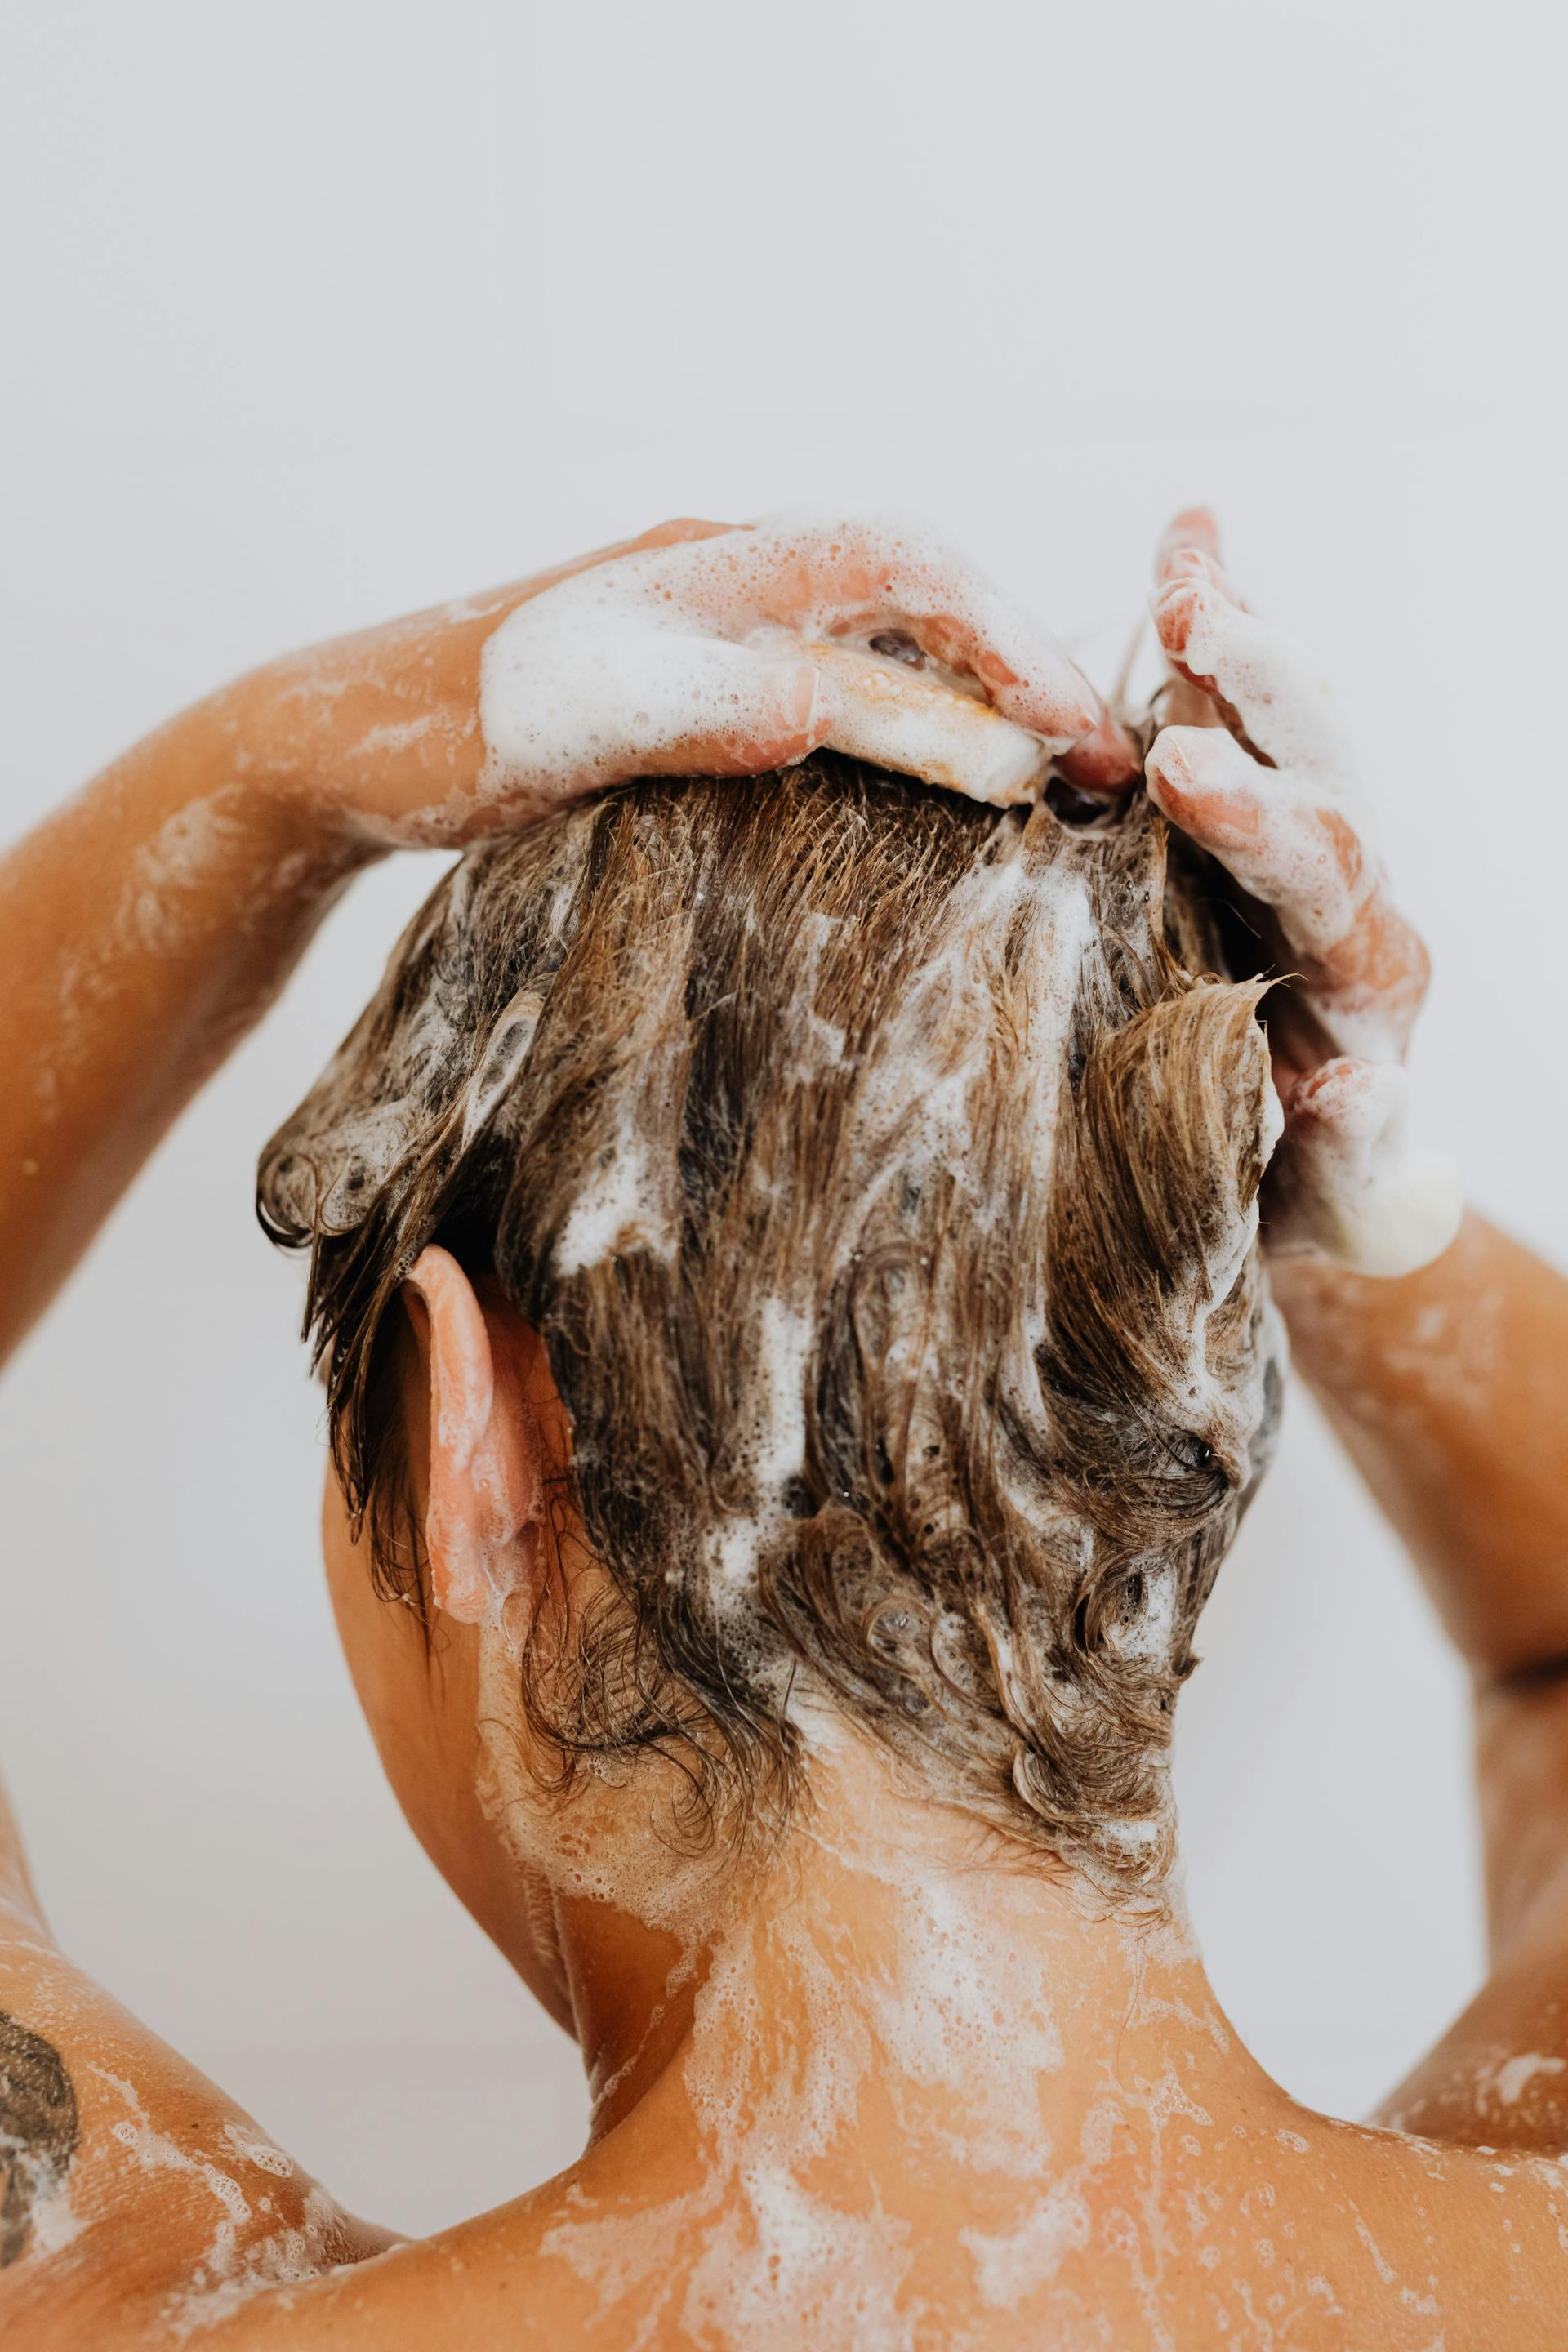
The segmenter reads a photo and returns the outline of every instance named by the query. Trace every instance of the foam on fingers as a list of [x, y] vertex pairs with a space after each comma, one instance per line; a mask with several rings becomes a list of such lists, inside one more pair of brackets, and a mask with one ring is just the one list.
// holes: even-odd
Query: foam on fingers
[[1401, 1058], [1427, 985], [1426, 948], [1390, 900], [1352, 747], [1320, 675], [1293, 645], [1246, 611], [1220, 567], [1217, 532], [1206, 509], [1191, 509], [1174, 518], [1157, 551], [1153, 614], [1163, 651], [1185, 698], [1201, 690], [1224, 726], [1173, 725], [1157, 736], [1146, 761], [1149, 794], [1172, 823], [1218, 860], [1250, 898], [1273, 910], [1295, 976], [1293, 994], [1318, 1024], [1319, 1048], [1334, 1055], [1295, 1087], [1269, 1229], [1272, 1246], [1319, 1249], [1352, 1270], [1385, 1276], [1411, 1271], [1440, 1254], [1458, 1229], [1462, 1196], [1456, 1165], [1408, 1142], [1409, 1083]]
[[[1084, 744], [1093, 784], [1113, 790], [1137, 771], [1129, 745], [1060, 645], [1019, 602], [994, 586], [941, 534], [918, 519], [798, 509], [751, 526], [639, 548], [563, 579], [515, 608], [491, 634], [481, 659], [480, 720], [488, 754], [482, 788], [492, 800], [544, 807], [644, 773], [750, 773], [798, 758], [822, 740], [1003, 804], [1035, 790], [1050, 757]], [[923, 682], [851, 675], [826, 684], [820, 658], [809, 698], [801, 682], [807, 646], [853, 653], [889, 628], [907, 634], [921, 657], [939, 663], [944, 675]], [[972, 686], [973, 709], [956, 707]]]
[[1412, 1142], [1409, 1134], [1411, 1090], [1408, 1074], [1397, 1065], [1342, 1057], [1321, 1066], [1293, 1092], [1288, 1112], [1289, 1170], [1269, 1237], [1274, 1247], [1319, 1250], [1353, 1273], [1389, 1277], [1414, 1272], [1439, 1256], [1458, 1234], [1463, 1208], [1463, 1190], [1458, 1165], [1449, 1157]]
[[848, 518], [827, 508], [800, 507], [763, 519], [747, 537], [745, 561], [814, 613], [816, 635], [840, 636], [884, 614], [903, 624], [930, 655], [979, 681], [999, 712], [1040, 735], [1053, 751], [1063, 751], [1099, 727], [1104, 716], [1100, 698], [1058, 640], [1024, 601], [993, 583], [949, 538], [922, 518], [892, 510]]
[[588, 585], [598, 575], [587, 574], [522, 607], [495, 632], [485, 647], [481, 675], [481, 714], [488, 752], [486, 783], [493, 793], [516, 783], [530, 786], [546, 803], [645, 772], [751, 773], [802, 757], [822, 741], [831, 722], [830, 698], [813, 663], [788, 648], [757, 649], [599, 615], [597, 626], [518, 627], [560, 595]]
[[879, 661], [858, 652], [817, 642], [809, 648], [832, 698], [833, 714], [826, 740], [830, 747], [883, 768], [908, 773], [996, 806], [1033, 800], [1046, 774], [1049, 759], [1038, 737], [1012, 723], [989, 706], [943, 681], [889, 661]]
[[1299, 956], [1323, 959], [1349, 937], [1377, 880], [1359, 828], [1347, 824], [1334, 803], [1325, 804], [1292, 771], [1264, 768], [1223, 729], [1168, 728], [1157, 737], [1145, 763], [1150, 795], [1170, 821], [1218, 860], [1248, 895], [1276, 910], [1293, 951]]
[[1328, 795], [1356, 796], [1355, 765], [1347, 733], [1333, 706], [1325, 678], [1298, 646], [1241, 607], [1213, 579], [1191, 578], [1176, 583], [1160, 604], [1170, 627], [1179, 613], [1184, 638], [1184, 665], [1191, 675], [1212, 679], [1219, 696], [1237, 713], [1251, 743], [1276, 766], [1311, 772]]
[[1144, 763], [1149, 796], [1173, 824], [1228, 866], [1230, 856], [1254, 856], [1265, 835], [1267, 813], [1262, 793], [1267, 773], [1224, 730], [1187, 725], [1164, 729], [1155, 739]]

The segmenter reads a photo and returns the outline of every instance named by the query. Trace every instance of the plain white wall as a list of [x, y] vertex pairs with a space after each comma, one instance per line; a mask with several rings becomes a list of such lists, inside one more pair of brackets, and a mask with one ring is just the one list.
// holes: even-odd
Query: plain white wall
[[[1040, 5], [443, 5], [282, 0], [265, 6], [10, 0], [0, 70], [3, 831], [16, 831], [172, 708], [273, 650], [524, 571], [679, 511], [742, 516], [804, 494], [926, 507], [1106, 664], [1140, 601], [1152, 537], [1173, 504], [1212, 497], [1255, 601], [1311, 640], [1355, 719], [1400, 881], [1434, 944], [1439, 976], [1417, 1055], [1429, 1131], [1466, 1153], [1477, 1197], [1547, 1247], [1565, 1243], [1561, 1051], [1552, 1017], [1568, 834], [1556, 706], [1564, 612], [1556, 35], [1541, 7]], [[0, 1748], [62, 1937], [121, 1997], [217, 2074], [350, 2203], [415, 2228], [510, 2194], [574, 2153], [584, 2109], [574, 2060], [423, 1863], [384, 1788], [334, 1649], [315, 1563], [320, 1408], [296, 1342], [300, 1269], [272, 1257], [249, 1217], [254, 1154], [355, 1013], [430, 864], [412, 859], [373, 875], [331, 920], [279, 1010], [184, 1119], [8, 1377], [0, 1414]], [[1221, 1582], [1179, 1741], [1193, 1898], [1217, 1986], [1264, 2060], [1301, 2096], [1355, 2112], [1392, 2079], [1467, 1993], [1480, 1959], [1462, 1686], [1407, 1573], [1298, 1396], [1282, 1459]]]

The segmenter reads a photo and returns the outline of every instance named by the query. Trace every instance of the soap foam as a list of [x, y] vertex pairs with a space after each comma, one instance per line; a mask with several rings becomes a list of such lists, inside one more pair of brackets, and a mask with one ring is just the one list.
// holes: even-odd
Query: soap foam
[[[1098, 701], [1063, 652], [1018, 602], [994, 587], [929, 523], [905, 516], [847, 519], [829, 510], [799, 509], [714, 538], [631, 552], [570, 576], [520, 604], [486, 640], [481, 668], [480, 720], [487, 754], [483, 790], [542, 807], [631, 776], [702, 766], [689, 747], [701, 745], [715, 773], [776, 763], [754, 749], [795, 738], [795, 756], [824, 742], [982, 798], [1011, 801], [1033, 796], [1051, 754], [1065, 751], [1098, 723]], [[938, 666], [928, 677], [871, 656], [868, 640], [892, 624], [939, 638]], [[976, 686], [997, 708], [973, 698]]]
[[1247, 742], [1222, 727], [1171, 726], [1157, 736], [1146, 763], [1150, 795], [1179, 824], [1190, 812], [1195, 835], [1252, 898], [1276, 911], [1284, 942], [1280, 963], [1299, 966], [1291, 992], [1335, 1055], [1362, 1066], [1354, 1082], [1315, 1086], [1311, 1127], [1292, 1129], [1290, 1209], [1270, 1237], [1288, 1246], [1311, 1245], [1358, 1272], [1395, 1276], [1430, 1262], [1453, 1241], [1463, 1208], [1459, 1172], [1452, 1161], [1408, 1141], [1409, 1091], [1400, 1067], [1426, 984], [1425, 950], [1392, 908], [1373, 809], [1363, 789], [1352, 742], [1319, 671], [1296, 646], [1237, 604], [1215, 559], [1202, 547], [1184, 548], [1179, 538], [1167, 546], [1152, 610], [1171, 657], [1224, 705]]

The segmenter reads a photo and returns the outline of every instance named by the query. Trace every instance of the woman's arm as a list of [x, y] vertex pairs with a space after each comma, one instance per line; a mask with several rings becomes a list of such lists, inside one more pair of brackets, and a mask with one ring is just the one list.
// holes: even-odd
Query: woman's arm
[[1289, 1322], [1294, 1358], [1385, 1515], [1404, 1539], [1477, 1685], [1478, 1761], [1492, 1964], [1487, 1984], [1445, 2038], [1386, 2101], [1384, 2118], [1426, 2134], [1499, 2146], [1568, 2147], [1568, 1279], [1479, 1217], [1468, 1215], [1455, 1245], [1431, 1267], [1395, 1282], [1365, 1281], [1313, 1259], [1287, 1259], [1274, 1268], [1273, 1286]]
[[718, 532], [720, 525], [680, 522], [463, 607], [439, 609], [287, 657], [213, 695], [137, 745], [0, 860], [0, 999], [8, 1012], [5, 1087], [0, 1092], [0, 1362], [47, 1306], [110, 1210], [181, 1109], [270, 1003], [325, 912], [353, 873], [399, 841], [458, 840], [485, 819], [479, 681], [485, 642], [516, 606], [577, 570], [644, 546], [665, 546]]
[[0, 998], [8, 1009], [5, 1083], [0, 1093], [0, 1358], [8, 1353], [52, 1297], [124, 1188], [175, 1116], [274, 996], [328, 905], [367, 851], [312, 819], [308, 807], [247, 775], [245, 689], [234, 689], [185, 714], [125, 757], [11, 852], [0, 868]]
[[[1093, 693], [1052, 636], [928, 528], [885, 519], [805, 515], [746, 530], [697, 520], [674, 522], [528, 583], [292, 656], [213, 696], [135, 748], [0, 862], [0, 998], [7, 1015], [6, 1085], [0, 1092], [0, 1360], [42, 1310], [141, 1163], [191, 1096], [267, 1006], [347, 877], [391, 845], [457, 845], [583, 793], [647, 772], [755, 774], [832, 740], [879, 742], [893, 726], [892, 761], [942, 775], [944, 765], [984, 774], [998, 740], [1029, 730], [1089, 782], [1124, 783], [1136, 769]], [[888, 631], [982, 684], [988, 704], [936, 690], [893, 662], [875, 683], [835, 656], [832, 640]]]
[[1384, 1511], [1415, 1559], [1446, 1626], [1484, 1691], [1529, 1692], [1568, 1674], [1568, 1279], [1473, 1213], [1452, 1247], [1432, 1265], [1395, 1282], [1363, 1279], [1314, 1258], [1285, 1258], [1273, 1266], [1272, 1287], [1289, 1322], [1294, 1358]]

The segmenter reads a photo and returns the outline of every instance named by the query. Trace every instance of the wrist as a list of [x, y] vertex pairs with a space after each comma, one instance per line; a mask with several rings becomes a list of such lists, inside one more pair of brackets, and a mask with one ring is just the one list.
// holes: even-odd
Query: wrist
[[505, 607], [491, 602], [477, 612], [422, 614], [353, 636], [304, 648], [246, 675], [214, 699], [219, 723], [233, 732], [248, 782], [330, 874], [378, 856], [391, 846], [436, 845], [462, 837], [463, 822], [481, 782], [487, 751], [478, 718], [483, 646]]
[[186, 764], [207, 779], [206, 791], [221, 790], [259, 853], [270, 856], [305, 894], [333, 889], [351, 873], [387, 854], [384, 845], [368, 837], [322, 775], [319, 751], [291, 705], [299, 695], [277, 667], [246, 674], [189, 709], [174, 724], [186, 737]]

